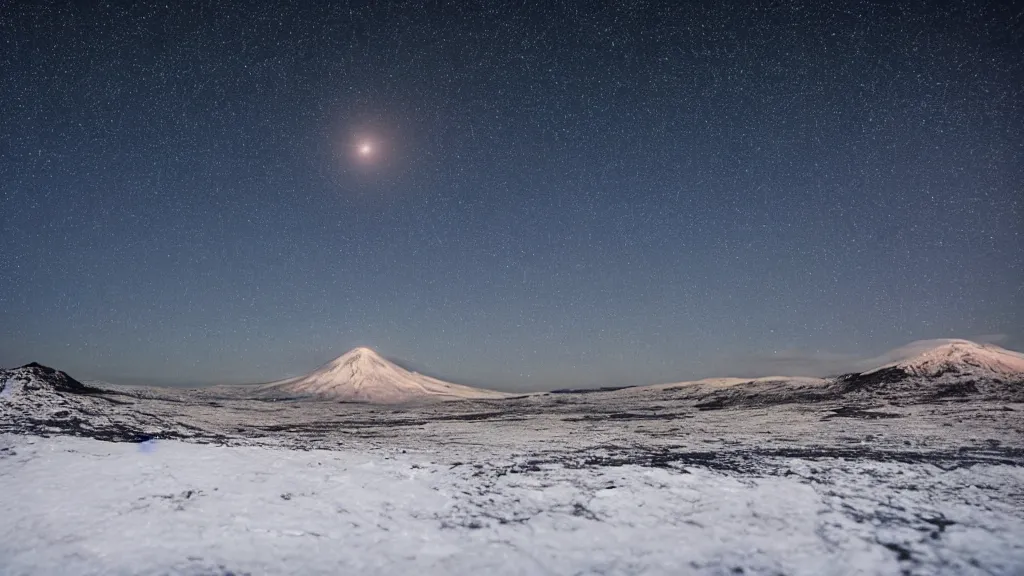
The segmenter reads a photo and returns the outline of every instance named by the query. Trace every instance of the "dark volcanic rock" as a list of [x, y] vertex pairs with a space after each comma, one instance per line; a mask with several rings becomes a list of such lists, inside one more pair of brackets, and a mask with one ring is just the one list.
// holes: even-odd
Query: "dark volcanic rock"
[[958, 382], [942, 386], [935, 391], [933, 397], [937, 399], [956, 397], [965, 397], [980, 394], [980, 392], [975, 381], [970, 380], [963, 382]]
[[551, 390], [548, 394], [587, 394], [605, 392], [611, 392], [633, 388], [636, 386], [605, 386], [607, 387], [591, 388], [571, 388]]
[[886, 385], [904, 381], [911, 377], [909, 373], [899, 367], [891, 367], [868, 373], [855, 373], [843, 375], [836, 379], [837, 391], [840, 395], [854, 392], [867, 391], [886, 387]]
[[898, 418], [903, 416], [900, 414], [868, 410], [850, 406], [845, 406], [830, 410], [831, 414], [827, 415], [822, 419], [826, 420], [838, 417], [868, 419], [875, 419]]

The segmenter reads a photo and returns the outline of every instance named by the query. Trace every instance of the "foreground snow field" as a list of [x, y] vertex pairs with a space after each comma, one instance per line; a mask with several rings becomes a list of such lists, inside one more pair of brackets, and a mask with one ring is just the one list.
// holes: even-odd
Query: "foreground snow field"
[[427, 452], [290, 450], [264, 447], [220, 446], [164, 441], [113, 443], [83, 438], [6, 435], [0, 438], [0, 574], [740, 574], [1019, 574], [1024, 564], [1024, 467], [982, 464], [945, 470], [935, 465], [829, 459], [767, 458], [763, 474], [737, 474], [681, 464], [667, 467], [535, 465], [517, 458], [441, 464]]

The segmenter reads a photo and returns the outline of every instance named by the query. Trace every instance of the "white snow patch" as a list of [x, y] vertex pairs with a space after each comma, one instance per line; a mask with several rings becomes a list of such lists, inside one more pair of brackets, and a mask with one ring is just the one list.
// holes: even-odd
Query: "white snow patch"
[[15, 392], [16, 382], [16, 378], [11, 377], [4, 380], [4, 381], [0, 386], [0, 398], [4, 399], [13, 397]]

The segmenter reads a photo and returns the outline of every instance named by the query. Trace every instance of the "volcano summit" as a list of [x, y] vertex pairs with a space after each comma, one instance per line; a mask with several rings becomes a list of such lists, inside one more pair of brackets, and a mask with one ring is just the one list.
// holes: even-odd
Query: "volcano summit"
[[327, 363], [307, 375], [268, 384], [259, 391], [264, 395], [275, 395], [309, 397], [344, 401], [383, 404], [397, 404], [429, 400], [466, 399], [495, 399], [507, 397], [504, 393], [446, 382], [407, 370], [387, 360], [370, 348], [358, 347]]

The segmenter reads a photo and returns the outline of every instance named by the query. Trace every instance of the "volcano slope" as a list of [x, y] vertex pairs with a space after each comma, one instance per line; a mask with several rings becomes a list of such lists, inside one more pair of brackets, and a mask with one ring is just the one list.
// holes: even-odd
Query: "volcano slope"
[[409, 371], [387, 360], [370, 348], [359, 347], [331, 361], [307, 375], [270, 384], [259, 388], [258, 393], [266, 397], [307, 398], [378, 404], [401, 404], [421, 401], [493, 398], [505, 398], [508, 394], [450, 383]]
[[956, 340], [880, 369], [828, 379], [726, 379], [587, 393], [544, 394], [445, 401], [449, 394], [420, 396], [401, 404], [361, 403], [274, 386], [187, 390], [86, 386], [59, 372], [32, 365], [0, 373], [0, 476], [0, 518], [0, 574], [127, 573], [194, 574], [263, 573], [423, 573], [790, 574], [1020, 574], [1024, 559], [1024, 420], [1016, 353]]

